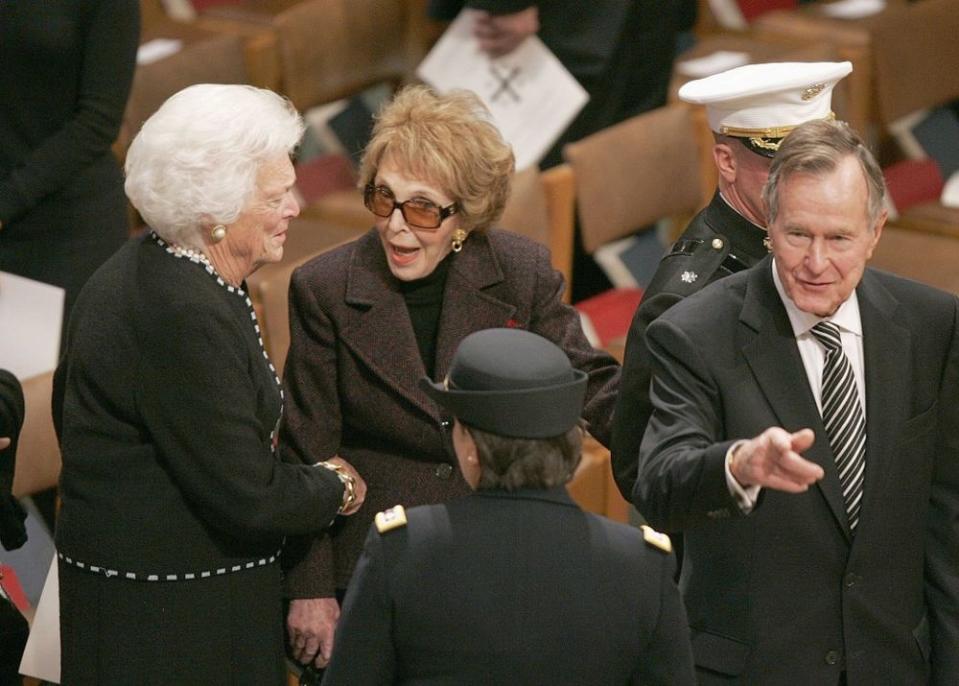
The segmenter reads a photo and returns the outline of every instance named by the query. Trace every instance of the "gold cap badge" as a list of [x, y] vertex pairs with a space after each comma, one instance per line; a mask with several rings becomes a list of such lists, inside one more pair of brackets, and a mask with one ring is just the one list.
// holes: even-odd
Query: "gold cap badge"
[[809, 101], [821, 93], [826, 87], [826, 83], [818, 83], [802, 90], [801, 95], [801, 99], [804, 101]]

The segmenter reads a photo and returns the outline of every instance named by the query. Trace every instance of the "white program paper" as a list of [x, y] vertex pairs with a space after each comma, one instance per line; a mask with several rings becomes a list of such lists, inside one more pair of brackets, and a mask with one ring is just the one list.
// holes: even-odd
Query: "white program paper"
[[589, 98], [588, 94], [545, 45], [535, 36], [529, 37], [509, 55], [494, 59], [482, 52], [472, 32], [476, 11], [463, 9], [417, 69], [417, 76], [441, 92], [459, 88], [474, 91], [491, 111], [493, 120], [506, 140], [512, 145], [518, 170], [537, 164], [584, 106]]
[[6, 369], [22, 380], [26, 378], [54, 370], [58, 361], [64, 301], [64, 290], [58, 287], [0, 271], [0, 368]]

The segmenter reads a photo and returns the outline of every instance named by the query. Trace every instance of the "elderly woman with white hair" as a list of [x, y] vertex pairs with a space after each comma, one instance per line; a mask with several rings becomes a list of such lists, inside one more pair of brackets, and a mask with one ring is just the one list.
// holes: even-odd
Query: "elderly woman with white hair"
[[213, 684], [281, 684], [284, 678], [283, 635], [278, 553], [285, 536], [322, 530], [339, 514], [352, 514], [362, 503], [366, 486], [348, 464], [336, 458], [313, 465], [281, 462], [276, 453], [276, 436], [284, 399], [280, 383], [264, 349], [244, 280], [261, 265], [281, 259], [288, 224], [298, 213], [290, 154], [302, 136], [303, 122], [289, 103], [272, 92], [247, 86], [196, 85], [172, 96], [144, 125], [127, 154], [125, 191], [153, 231], [128, 243], [94, 275], [80, 294], [67, 336], [66, 352], [55, 376], [54, 413], [63, 455], [62, 506], [56, 534], [60, 575], [62, 683]]

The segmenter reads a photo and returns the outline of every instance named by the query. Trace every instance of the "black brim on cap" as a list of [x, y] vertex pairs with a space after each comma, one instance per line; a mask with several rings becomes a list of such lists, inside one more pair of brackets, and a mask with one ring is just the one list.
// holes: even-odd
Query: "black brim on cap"
[[550, 386], [526, 389], [471, 391], [445, 388], [442, 383], [435, 383], [425, 377], [420, 380], [420, 387], [440, 406], [464, 423], [489, 433], [514, 438], [537, 439], [549, 438], [562, 435], [575, 426], [581, 417], [588, 377], [582, 370], [572, 369], [573, 381]]

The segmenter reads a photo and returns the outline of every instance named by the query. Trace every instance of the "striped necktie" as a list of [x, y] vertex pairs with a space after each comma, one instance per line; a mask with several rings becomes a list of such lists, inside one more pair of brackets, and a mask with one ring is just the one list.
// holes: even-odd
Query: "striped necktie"
[[843, 351], [838, 326], [832, 323], [823, 321], [812, 327], [811, 332], [825, 348], [825, 359], [822, 381], [822, 417], [837, 467], [850, 528], [854, 533], [859, 520], [863, 490], [865, 463], [865, 421], [852, 365]]

